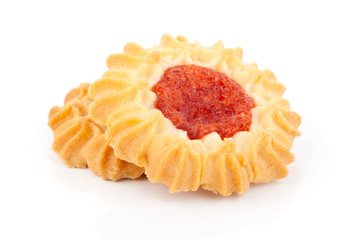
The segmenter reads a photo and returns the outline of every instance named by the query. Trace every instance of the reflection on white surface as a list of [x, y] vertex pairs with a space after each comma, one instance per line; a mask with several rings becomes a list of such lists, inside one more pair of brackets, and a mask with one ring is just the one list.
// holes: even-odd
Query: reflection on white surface
[[251, 230], [266, 226], [280, 217], [283, 212], [290, 210], [296, 200], [302, 202], [302, 197], [317, 189], [321, 181], [318, 173], [323, 164], [321, 155], [314, 159], [313, 149], [327, 144], [314, 142], [309, 137], [314, 132], [318, 139], [317, 132], [313, 124], [306, 126], [305, 121], [301, 129], [303, 134], [294, 145], [296, 161], [289, 166], [289, 174], [287, 178], [278, 180], [263, 184], [252, 184], [247, 192], [242, 195], [233, 194], [229, 197], [223, 197], [200, 188], [197, 192], [184, 192], [169, 194], [167, 187], [163, 184], [152, 184], [145, 177], [135, 180], [122, 180], [117, 182], [105, 181], [91, 173], [89, 169], [71, 169], [66, 167], [57, 157], [53, 157], [55, 167], [54, 174], [56, 181], [73, 192], [97, 199], [95, 205], [86, 210], [90, 213], [89, 227], [94, 228], [102, 239], [109, 239], [109, 236], [138, 238], [146, 236], [150, 239], [180, 239], [184, 237], [189, 237], [195, 239], [221, 239], [225, 236], [243, 235]]
[[[169, 194], [166, 186], [162, 184], [152, 184], [145, 177], [135, 180], [122, 180], [118, 182], [105, 181], [93, 175], [89, 170], [79, 169], [71, 169], [58, 167], [55, 171], [55, 179], [73, 192], [86, 192], [90, 195], [100, 197], [100, 204], [106, 206], [91, 219], [102, 239], [107, 239], [111, 236], [126, 237], [140, 237], [145, 234], [149, 239], [159, 239], [163, 237], [167, 239], [176, 239], [188, 236], [199, 239], [211, 239], [224, 236], [231, 236], [237, 233], [242, 229], [254, 225], [261, 225], [271, 221], [292, 203], [300, 181], [300, 173], [297, 168], [291, 166], [291, 173], [286, 179], [278, 180], [265, 184], [252, 184], [249, 191], [242, 195], [233, 194], [229, 197], [223, 197], [200, 188], [197, 192], [184, 192]], [[166, 232], [166, 236], [161, 235]]]

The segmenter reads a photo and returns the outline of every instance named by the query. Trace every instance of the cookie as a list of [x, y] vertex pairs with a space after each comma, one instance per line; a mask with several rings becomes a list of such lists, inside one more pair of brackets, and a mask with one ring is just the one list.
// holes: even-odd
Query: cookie
[[261, 183], [284, 177], [288, 174], [287, 165], [295, 160], [290, 150], [295, 136], [301, 135], [298, 129], [301, 122], [300, 116], [290, 109], [289, 102], [282, 97], [286, 87], [277, 81], [273, 73], [268, 70], [260, 70], [255, 63], [244, 63], [242, 59], [242, 49], [238, 48], [233, 49], [225, 48], [220, 40], [211, 47], [204, 47], [199, 42], [191, 43], [184, 37], [180, 36], [176, 39], [166, 34], [162, 38], [158, 46], [146, 49], [134, 43], [125, 44], [123, 53], [110, 55], [107, 62], [109, 69], [101, 79], [91, 84], [88, 94], [93, 101], [90, 105], [89, 117], [98, 124], [107, 126], [106, 135], [117, 157], [144, 168], [148, 179], [154, 183], [159, 182], [167, 185], [170, 192], [195, 191], [200, 187], [226, 196], [234, 192], [242, 194], [249, 188], [250, 183]]
[[63, 107], [54, 106], [49, 113], [49, 125], [53, 131], [54, 135], [53, 149], [61, 158], [67, 166], [74, 168], [85, 168], [89, 167], [93, 173], [103, 178], [115, 181], [124, 178], [138, 178], [143, 174], [144, 169], [133, 164], [122, 160], [116, 157], [113, 150], [109, 145], [109, 141], [106, 139], [105, 134], [106, 126], [95, 123], [88, 115], [90, 102], [92, 102], [88, 95], [89, 84], [83, 83], [78, 87], [70, 91], [65, 98]]

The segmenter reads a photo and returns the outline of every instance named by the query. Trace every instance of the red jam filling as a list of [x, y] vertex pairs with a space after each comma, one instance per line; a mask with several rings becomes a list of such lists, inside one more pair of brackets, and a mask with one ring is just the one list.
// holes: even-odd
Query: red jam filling
[[256, 107], [253, 99], [247, 95], [245, 91], [239, 84], [222, 73], [211, 69], [194, 65], [183, 65], [171, 67], [167, 69], [159, 81], [151, 90], [158, 96], [154, 106], [161, 111], [177, 128], [187, 131], [189, 139], [200, 139], [212, 132], [217, 132], [222, 139], [231, 137], [236, 133], [240, 131], [248, 131], [251, 124], [252, 118], [251, 108]]

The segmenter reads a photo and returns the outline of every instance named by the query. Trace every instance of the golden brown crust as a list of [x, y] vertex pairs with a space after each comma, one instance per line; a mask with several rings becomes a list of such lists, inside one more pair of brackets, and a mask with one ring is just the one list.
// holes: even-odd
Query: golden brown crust
[[[93, 83], [89, 89], [89, 94], [93, 102], [90, 106], [90, 117], [99, 124], [107, 124], [107, 130], [106, 135], [117, 156], [127, 161], [143, 167], [149, 180], [153, 182], [162, 182], [169, 186], [170, 192], [197, 190], [200, 185], [206, 189], [218, 192], [223, 195], [229, 195], [234, 191], [242, 193], [247, 190], [251, 182], [257, 183], [270, 181], [277, 178], [285, 177], [288, 173], [286, 166], [295, 159], [290, 151], [294, 137], [300, 135], [297, 129], [300, 124], [300, 116], [291, 110], [287, 101], [281, 97], [286, 88], [277, 81], [273, 73], [268, 70], [260, 71], [255, 64], [246, 64], [242, 62], [242, 49], [225, 49], [221, 41], [210, 47], [204, 47], [197, 42], [191, 45], [186, 38], [180, 36], [175, 39], [168, 35], [164, 35], [159, 46], [148, 49], [144, 49], [133, 43], [127, 44], [124, 48], [124, 53], [111, 55], [107, 60], [107, 64], [110, 70], [104, 74], [103, 78]], [[212, 133], [199, 140], [189, 140], [185, 132], [175, 128], [169, 120], [165, 118], [159, 110], [154, 108], [155, 95], [150, 89], [159, 79], [165, 70], [172, 66], [186, 64], [193, 64], [214, 69], [225, 74], [240, 84], [251, 97], [255, 100], [256, 106], [252, 111], [252, 122], [249, 132], [238, 132], [234, 137], [221, 140], [218, 134]]]
[[114, 155], [113, 149], [109, 146], [109, 142], [105, 137], [105, 126], [95, 123], [88, 115], [88, 109], [91, 101], [87, 93], [90, 84], [84, 83], [72, 90], [66, 95], [63, 107], [53, 107], [49, 114], [49, 125], [53, 131], [54, 135], [53, 149], [62, 159], [67, 166], [75, 168], [84, 168], [89, 167], [93, 173], [100, 176], [105, 179], [116, 180], [123, 178], [136, 178], [142, 175], [144, 170], [142, 168], [121, 160]]

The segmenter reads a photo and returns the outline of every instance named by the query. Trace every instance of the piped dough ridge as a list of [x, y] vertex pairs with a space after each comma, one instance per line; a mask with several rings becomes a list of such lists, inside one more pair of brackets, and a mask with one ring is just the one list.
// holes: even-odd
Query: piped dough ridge
[[100, 124], [95, 123], [88, 115], [90, 102], [92, 102], [88, 95], [89, 84], [83, 82], [79, 87], [75, 88], [68, 93], [65, 98], [63, 107], [54, 106], [49, 113], [49, 125], [53, 131], [54, 135], [53, 149], [61, 158], [67, 166], [74, 168], [85, 168], [89, 167], [93, 173], [103, 178], [115, 181], [124, 178], [137, 178], [143, 174], [144, 169], [133, 164], [122, 160], [116, 157], [113, 150], [109, 145], [109, 141], [106, 139], [105, 134], [106, 127]]

